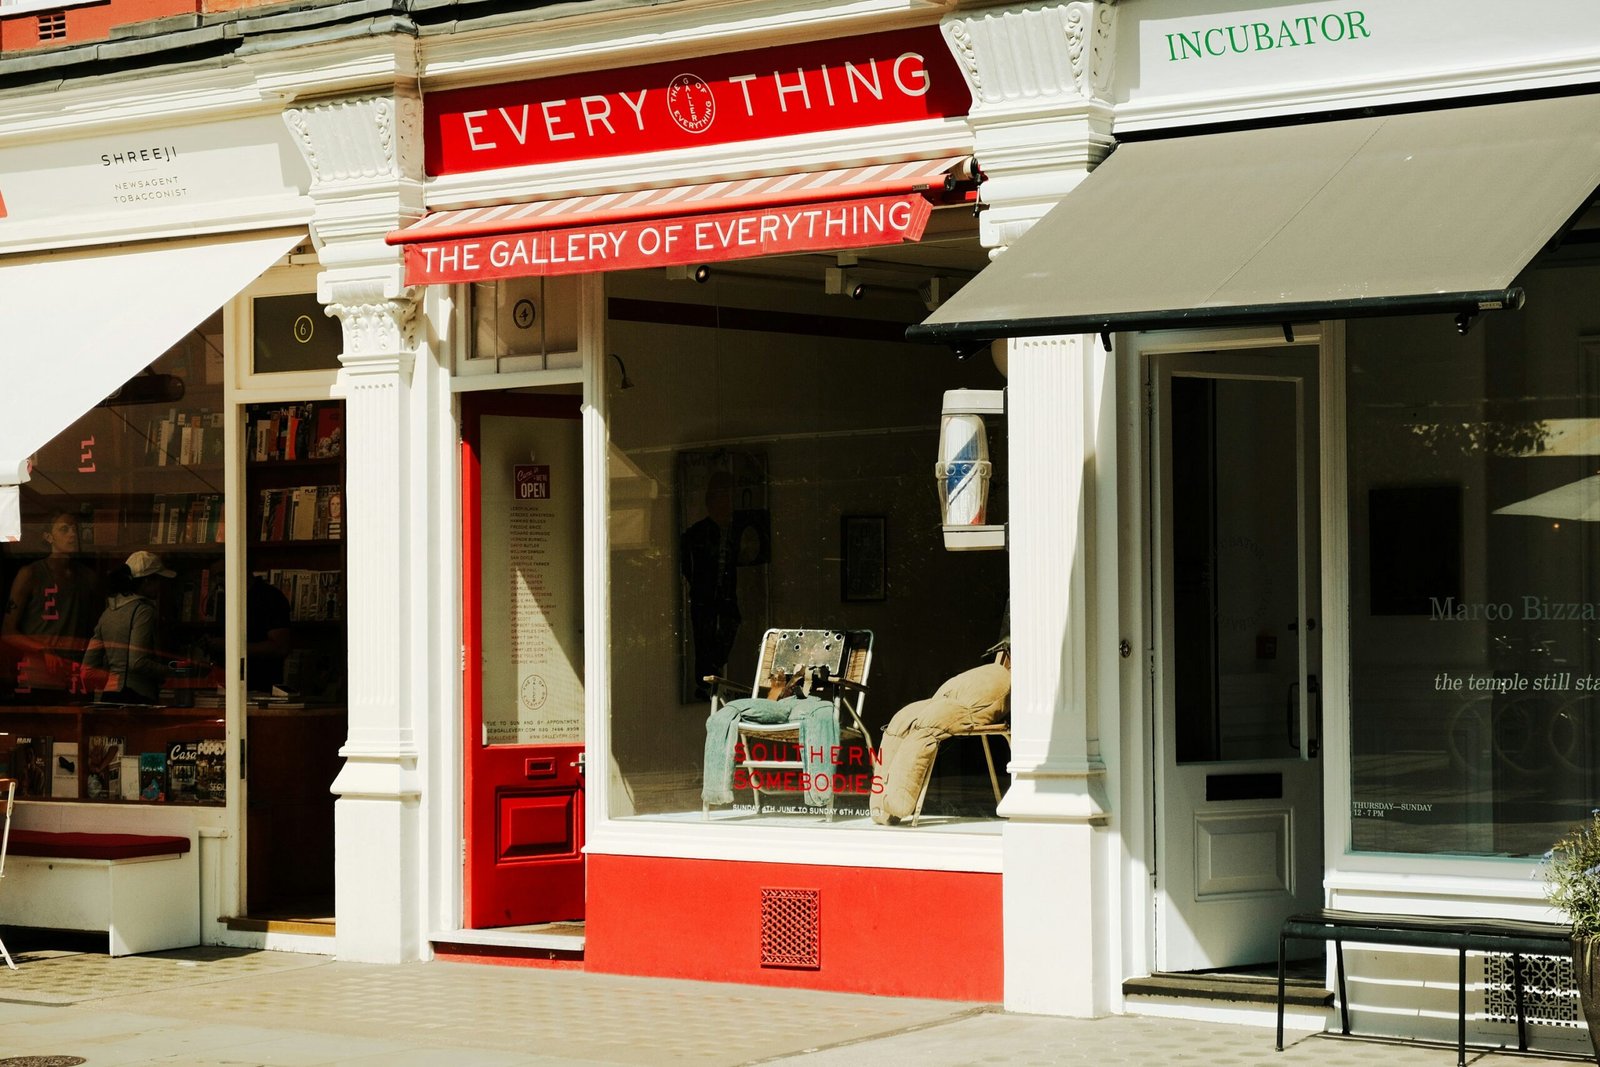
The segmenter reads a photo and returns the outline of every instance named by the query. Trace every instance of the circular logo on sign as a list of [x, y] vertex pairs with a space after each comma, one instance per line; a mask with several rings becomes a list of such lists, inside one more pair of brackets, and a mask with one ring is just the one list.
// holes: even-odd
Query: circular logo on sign
[[536, 316], [536, 309], [534, 304], [531, 300], [524, 298], [517, 301], [513, 307], [513, 321], [516, 326], [523, 329], [531, 328]]
[[305, 344], [310, 342], [314, 333], [315, 324], [309, 315], [299, 315], [293, 325], [293, 335], [298, 343]]
[[548, 688], [543, 678], [535, 674], [524, 679], [520, 689], [521, 701], [528, 710], [537, 710], [545, 704], [548, 696]]
[[699, 134], [710, 127], [715, 117], [715, 101], [711, 88], [703, 79], [691, 74], [680, 74], [669, 83], [666, 96], [669, 113], [676, 123], [687, 132]]

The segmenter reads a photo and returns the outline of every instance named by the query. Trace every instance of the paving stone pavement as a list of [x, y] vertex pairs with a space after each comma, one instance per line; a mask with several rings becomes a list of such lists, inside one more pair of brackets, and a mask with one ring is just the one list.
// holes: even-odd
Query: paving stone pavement
[[[1274, 1054], [1268, 1028], [1126, 1016], [1081, 1021], [1003, 1013], [996, 1006], [590, 974], [578, 971], [436, 962], [391, 966], [348, 963], [291, 953], [196, 949], [113, 960], [94, 953], [43, 951], [18, 954], [18, 971], [0, 971], [0, 1067], [42, 1067], [50, 1057], [77, 1057], [87, 1067], [267, 1067], [547, 1067], [558, 1064], [686, 1064], [938, 1065], [1126, 1064], [1203, 1063], [1210, 1067], [1254, 1064], [1293, 1067], [1453, 1067], [1454, 1047], [1296, 1035], [1283, 1054]], [[1550, 1064], [1554, 1058], [1468, 1052], [1473, 1067]]]

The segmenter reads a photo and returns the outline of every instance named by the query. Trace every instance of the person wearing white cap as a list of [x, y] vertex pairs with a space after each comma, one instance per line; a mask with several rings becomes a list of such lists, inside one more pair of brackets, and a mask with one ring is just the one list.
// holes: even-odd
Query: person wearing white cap
[[151, 704], [158, 702], [161, 685], [168, 672], [167, 661], [157, 653], [157, 609], [153, 598], [159, 579], [176, 576], [155, 553], [136, 551], [108, 577], [108, 603], [96, 626], [83, 660], [84, 677], [100, 701]]

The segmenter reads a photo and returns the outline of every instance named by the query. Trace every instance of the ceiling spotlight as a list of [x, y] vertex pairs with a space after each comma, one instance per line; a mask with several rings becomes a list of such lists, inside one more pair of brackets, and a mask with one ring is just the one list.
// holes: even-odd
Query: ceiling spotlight
[[710, 280], [712, 273], [711, 268], [705, 264], [698, 265], [671, 265], [666, 268], [666, 275], [669, 280], [691, 280], [703, 284]]
[[702, 264], [695, 267], [692, 277], [698, 283], [705, 284], [711, 276], [711, 269], [708, 265]]
[[824, 268], [824, 292], [829, 295], [845, 295], [855, 300], [861, 300], [867, 291], [855, 270], [843, 266]]

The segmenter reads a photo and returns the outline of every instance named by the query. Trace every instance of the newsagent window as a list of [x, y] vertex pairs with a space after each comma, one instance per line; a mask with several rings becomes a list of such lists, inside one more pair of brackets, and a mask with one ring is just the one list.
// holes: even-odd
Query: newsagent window
[[[809, 280], [754, 276], [733, 266], [712, 271], [707, 285], [647, 272], [609, 278], [610, 527], [611, 735], [616, 778], [611, 815], [731, 823], [983, 828], [1007, 782], [1009, 690], [1006, 559], [1004, 551], [951, 552], [943, 546], [936, 479], [942, 393], [953, 388], [1000, 389], [1005, 382], [988, 358], [959, 363], [948, 352], [905, 344], [903, 328], [927, 313], [913, 289], [855, 300], [826, 293], [820, 270]], [[990, 522], [1004, 514], [1004, 434], [991, 432]]]
[[0, 547], [0, 586], [7, 594], [0, 636], [0, 748], [23, 798], [113, 802], [223, 804], [226, 789], [221, 656], [224, 513], [222, 316], [214, 315], [37, 452], [21, 492], [23, 538]]
[[1463, 339], [1441, 318], [1353, 321], [1347, 326], [1351, 640], [1352, 844], [1362, 851], [1538, 857], [1593, 807], [1600, 790], [1600, 455], [1600, 337], [1593, 336], [1592, 298], [1600, 267], [1530, 270], [1520, 282], [1529, 294], [1525, 311], [1485, 316]]

